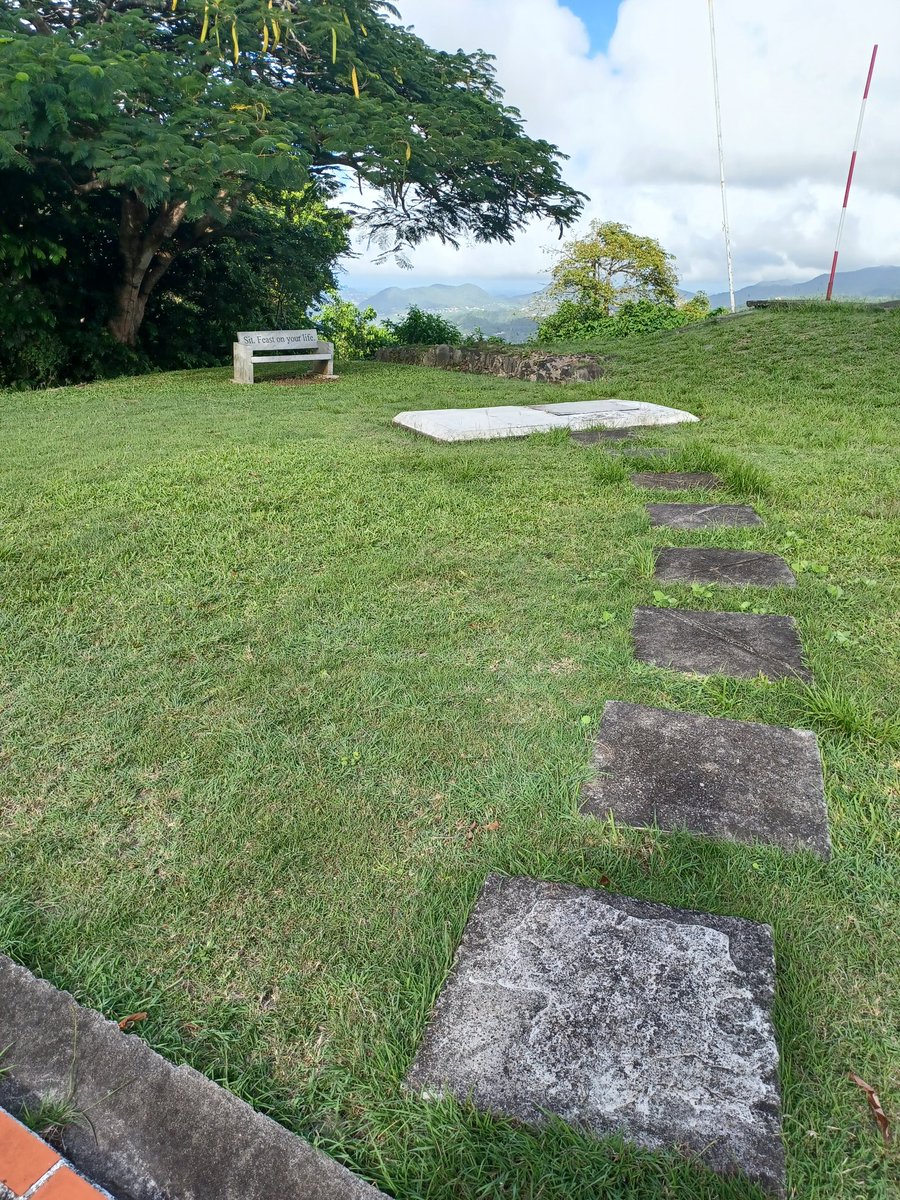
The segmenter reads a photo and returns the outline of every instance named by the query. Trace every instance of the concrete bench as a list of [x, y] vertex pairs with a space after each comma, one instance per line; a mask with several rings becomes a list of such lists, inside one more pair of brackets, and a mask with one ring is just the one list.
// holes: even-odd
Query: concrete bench
[[[316, 330], [284, 330], [237, 332], [237, 341], [233, 344], [234, 382], [242, 384], [254, 384], [254, 363], [311, 362], [321, 364], [317, 372], [325, 376], [333, 376], [334, 343], [320, 341]], [[284, 350], [302, 351], [299, 353], [285, 354], [272, 352]]]

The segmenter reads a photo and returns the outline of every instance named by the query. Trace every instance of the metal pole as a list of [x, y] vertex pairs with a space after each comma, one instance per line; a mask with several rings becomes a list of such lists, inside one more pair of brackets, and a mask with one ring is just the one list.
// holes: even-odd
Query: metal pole
[[831, 301], [835, 279], [839, 252], [850, 191], [858, 150], [865, 112], [866, 102], [868, 98], [878, 47], [876, 43], [873, 48], [860, 109], [858, 122], [845, 190], [826, 296], [826, 300]]
[[719, 162], [723, 228], [725, 243], [731, 312], [735, 312], [735, 302], [732, 259], [727, 201], [723, 141], [719, 89], [714, 14], [714, 0], [708, 0], [708, 4], [715, 110]]

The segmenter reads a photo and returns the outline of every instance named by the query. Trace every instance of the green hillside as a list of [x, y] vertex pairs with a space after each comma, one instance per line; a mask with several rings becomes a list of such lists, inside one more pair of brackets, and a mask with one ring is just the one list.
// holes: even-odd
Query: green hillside
[[[689, 1159], [586, 1138], [558, 1124], [540, 1132], [406, 1094], [401, 1084], [479, 887], [490, 870], [567, 881], [773, 925], [778, 969], [776, 1009], [791, 1197], [801, 1200], [886, 1200], [895, 1193], [898, 1149], [884, 1146], [850, 1070], [874, 1086], [895, 1123], [900, 1117], [895, 1020], [900, 892], [897, 545], [900, 311], [770, 311], [617, 344], [605, 381], [559, 388], [378, 363], [340, 363], [335, 383], [237, 388], [224, 369], [152, 375], [54, 391], [0, 394], [0, 705], [0, 948], [111, 1017], [147, 1010], [139, 1033], [172, 1059], [191, 1063], [322, 1146], [400, 1200], [747, 1200], [760, 1194], [743, 1180], [718, 1178]], [[550, 401], [607, 395], [670, 404], [699, 414], [700, 424], [646, 432], [642, 444], [674, 447], [673, 467], [717, 469], [729, 500], [753, 502], [765, 527], [700, 533], [702, 543], [779, 552], [796, 567], [798, 588], [771, 593], [666, 587], [668, 601], [688, 609], [737, 609], [743, 601], [797, 618], [816, 685], [684, 676], [636, 663], [629, 643], [633, 607], [657, 602], [647, 566], [665, 531], [651, 530], [626, 468], [642, 463], [556, 435], [446, 447], [391, 427], [400, 409]], [[586, 822], [575, 808], [599, 716], [608, 698], [816, 730], [822, 747], [834, 857], [826, 864], [810, 856]]]

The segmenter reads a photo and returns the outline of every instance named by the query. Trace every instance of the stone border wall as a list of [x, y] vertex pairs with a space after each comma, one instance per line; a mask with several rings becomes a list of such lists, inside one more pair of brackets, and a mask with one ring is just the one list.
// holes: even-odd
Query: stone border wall
[[405, 346], [381, 348], [376, 353], [376, 358], [381, 361], [403, 364], [426, 366], [536, 382], [552, 382], [556, 383], [587, 382], [600, 378], [606, 372], [601, 358], [595, 355], [554, 354], [534, 351], [510, 352], [502, 348], [494, 349], [463, 348], [444, 344], [431, 346]]

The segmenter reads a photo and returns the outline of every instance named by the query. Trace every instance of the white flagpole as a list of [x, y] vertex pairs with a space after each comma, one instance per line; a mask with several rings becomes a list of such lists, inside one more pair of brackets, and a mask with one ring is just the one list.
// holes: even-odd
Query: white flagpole
[[708, 0], [710, 38], [718, 151], [723, 225], [726, 254], [730, 302], [731, 312], [736, 310], [735, 302], [732, 259], [727, 201], [723, 141], [719, 89], [714, 14], [714, 0]]

